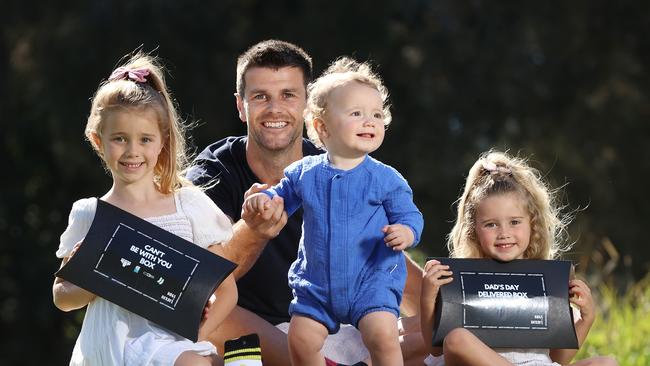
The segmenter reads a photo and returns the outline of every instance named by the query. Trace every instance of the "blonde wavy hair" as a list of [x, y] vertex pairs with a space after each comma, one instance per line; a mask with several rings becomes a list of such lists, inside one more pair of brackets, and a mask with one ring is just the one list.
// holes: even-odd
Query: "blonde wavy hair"
[[526, 160], [511, 156], [506, 153], [491, 150], [482, 154], [469, 171], [463, 193], [457, 202], [457, 218], [454, 226], [447, 239], [447, 244], [451, 257], [462, 258], [486, 258], [477, 239], [475, 218], [479, 204], [487, 197], [514, 192], [520, 195], [526, 202], [526, 207], [530, 216], [531, 235], [529, 245], [522, 257], [528, 259], [556, 259], [562, 253], [570, 249], [571, 245], [566, 239], [568, 235], [566, 229], [571, 216], [562, 216], [560, 207], [557, 203], [557, 190], [550, 189], [537, 170], [528, 165]]
[[337, 88], [352, 82], [357, 82], [375, 89], [379, 92], [383, 105], [384, 125], [388, 126], [392, 119], [388, 99], [389, 95], [388, 91], [380, 77], [373, 71], [370, 64], [366, 62], [360, 63], [353, 59], [348, 57], [340, 57], [330, 64], [321, 76], [308, 85], [308, 96], [307, 105], [304, 113], [307, 129], [307, 134], [311, 141], [317, 146], [323, 148], [324, 146], [319, 137], [314, 125], [314, 120], [323, 117], [326, 113], [329, 97], [332, 92]]
[[157, 58], [138, 51], [120, 66], [126, 70], [149, 70], [144, 82], [137, 82], [128, 77], [118, 79], [110, 78], [101, 83], [93, 98], [90, 112], [85, 129], [85, 135], [95, 151], [102, 160], [106, 166], [103, 153], [93, 137], [95, 135], [101, 138], [104, 122], [109, 114], [117, 111], [124, 112], [133, 112], [152, 111], [156, 114], [163, 141], [163, 146], [154, 170], [155, 182], [159, 191], [165, 194], [171, 193], [183, 186], [193, 185], [182, 175], [189, 164], [189, 158], [186, 151], [185, 132], [185, 127], [180, 119], [175, 105], [165, 83], [164, 69]]

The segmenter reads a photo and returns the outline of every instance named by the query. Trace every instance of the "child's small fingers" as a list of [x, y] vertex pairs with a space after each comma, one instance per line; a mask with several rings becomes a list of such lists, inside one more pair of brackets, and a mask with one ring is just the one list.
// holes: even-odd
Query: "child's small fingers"
[[447, 284], [453, 281], [453, 276], [452, 278], [450, 274], [448, 277], [441, 278], [439, 279], [439, 283], [442, 285]]
[[586, 304], [586, 303], [583, 298], [582, 298], [578, 296], [572, 296], [574, 297], [570, 297], [569, 301], [573, 304], [577, 306], [579, 307], [577, 308], [583, 308]]
[[384, 237], [384, 242], [388, 244], [389, 243], [393, 240], [395, 239], [396, 235], [393, 233], [386, 233], [386, 235]]
[[443, 279], [447, 277], [451, 277], [453, 273], [452, 271], [447, 270], [443, 270], [439, 272], [439, 279]]
[[272, 207], [273, 202], [271, 200], [267, 200], [262, 203], [263, 207], [263, 209], [268, 209]]
[[435, 259], [430, 259], [432, 260], [429, 260], [425, 263], [424, 270], [426, 272], [433, 266], [441, 263], [439, 261]]
[[260, 212], [262, 212], [269, 209], [271, 206], [271, 200], [266, 198], [267, 197], [259, 197], [257, 201], [257, 207]]
[[584, 281], [578, 279], [574, 279], [569, 282], [570, 287], [578, 288], [582, 290], [583, 292], [587, 293], [591, 293], [591, 289], [589, 287]]
[[440, 266], [434, 267], [426, 272], [425, 277], [430, 277], [428, 278], [436, 279], [440, 277], [449, 276], [453, 273], [453, 272], [449, 270], [449, 266], [445, 266], [441, 265]]
[[430, 274], [441, 271], [445, 271], [449, 270], [449, 266], [443, 264], [436, 260], [432, 260], [428, 262], [432, 263], [429, 265], [425, 265], [425, 270], [424, 268], [425, 273]]
[[425, 277], [425, 281], [434, 285], [439, 285], [446, 284], [452, 281], [453, 277], [452, 278], [453, 272], [451, 271], [439, 271]]
[[71, 257], [72, 256], [78, 251], [80, 247], [83, 242], [83, 240], [78, 242], [77, 242], [73, 247], [71, 251], [69, 256]]
[[572, 296], [583, 297], [590, 296], [590, 292], [586, 291], [588, 290], [580, 286], [572, 286], [569, 290], [569, 294]]
[[258, 212], [257, 211], [255, 205], [253, 201], [249, 201], [246, 208], [250, 214], [254, 214]]
[[400, 245], [404, 245], [407, 243], [406, 242], [403, 237], [402, 237], [398, 235], [393, 235], [387, 243], [386, 242], [387, 246], [388, 246], [392, 247]]

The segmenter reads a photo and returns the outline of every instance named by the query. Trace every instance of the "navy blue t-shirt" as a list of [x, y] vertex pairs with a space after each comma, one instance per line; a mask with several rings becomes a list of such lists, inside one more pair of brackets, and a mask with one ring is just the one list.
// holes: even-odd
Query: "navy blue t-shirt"
[[[277, 237], [269, 241], [258, 259], [249, 271], [237, 281], [239, 297], [238, 305], [257, 314], [274, 325], [291, 320], [288, 311], [292, 295], [288, 284], [287, 275], [290, 265], [296, 259], [299, 241], [302, 233], [302, 209], [298, 211], [288, 218], [287, 224], [281, 231]], [[246, 158], [246, 136], [228, 137], [210, 145], [199, 154], [186, 176], [196, 185], [214, 184], [205, 193], [216, 203], [219, 208], [235, 222], [239, 221], [245, 192], [255, 183], [261, 183], [248, 165]], [[303, 138], [303, 156], [315, 155], [323, 153], [309, 141]]]

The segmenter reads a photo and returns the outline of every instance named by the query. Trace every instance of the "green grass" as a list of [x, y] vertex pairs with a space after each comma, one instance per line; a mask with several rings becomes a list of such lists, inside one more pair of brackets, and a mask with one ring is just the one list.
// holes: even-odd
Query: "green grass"
[[577, 355], [575, 360], [600, 355], [610, 355], [617, 359], [621, 366], [650, 366], [650, 275], [633, 285], [621, 294], [613, 285], [600, 285], [594, 293], [598, 309], [597, 319], [592, 327], [584, 344]]

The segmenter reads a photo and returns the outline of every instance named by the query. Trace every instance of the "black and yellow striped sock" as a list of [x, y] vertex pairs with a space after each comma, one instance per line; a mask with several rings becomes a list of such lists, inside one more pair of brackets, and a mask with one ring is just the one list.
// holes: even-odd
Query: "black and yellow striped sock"
[[263, 365], [262, 360], [260, 343], [258, 335], [254, 333], [252, 334], [246, 335], [236, 339], [226, 341], [224, 345], [224, 366], [259, 366]]

